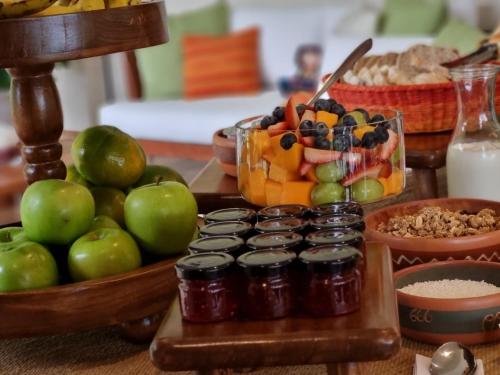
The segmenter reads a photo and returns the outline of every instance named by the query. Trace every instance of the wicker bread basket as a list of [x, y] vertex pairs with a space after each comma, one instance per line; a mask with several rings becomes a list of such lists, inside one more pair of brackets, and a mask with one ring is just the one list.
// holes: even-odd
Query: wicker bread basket
[[[452, 81], [447, 83], [383, 86], [360, 86], [341, 83], [334, 84], [328, 91], [329, 96], [341, 103], [349, 110], [356, 108], [364, 108], [371, 112], [376, 112], [391, 109], [402, 111], [404, 118], [404, 133], [428, 133], [448, 131], [454, 129], [456, 124], [457, 108], [456, 96]], [[497, 80], [497, 86], [495, 102], [497, 114], [500, 114], [500, 74]]]

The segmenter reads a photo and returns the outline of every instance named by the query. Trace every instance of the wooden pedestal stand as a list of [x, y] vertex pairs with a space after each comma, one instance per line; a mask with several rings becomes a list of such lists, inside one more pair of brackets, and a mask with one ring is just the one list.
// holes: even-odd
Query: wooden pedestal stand
[[61, 160], [62, 148], [59, 139], [63, 130], [63, 117], [58, 92], [51, 73], [55, 62], [98, 56], [152, 46], [164, 43], [168, 40], [166, 29], [166, 16], [163, 2], [152, 2], [135, 6], [61, 15], [0, 20], [0, 34], [2, 38], [0, 45], [0, 67], [7, 68], [12, 78], [11, 89], [11, 99], [12, 117], [16, 131], [22, 143], [22, 154], [26, 163], [24, 171], [28, 183], [43, 179], [54, 178], [65, 178], [66, 168]]

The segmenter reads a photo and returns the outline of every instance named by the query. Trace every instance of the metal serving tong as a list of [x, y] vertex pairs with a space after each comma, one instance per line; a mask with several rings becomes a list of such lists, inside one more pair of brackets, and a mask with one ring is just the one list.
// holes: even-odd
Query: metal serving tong
[[498, 44], [485, 44], [475, 51], [470, 54], [451, 61], [446, 63], [440, 64], [447, 68], [453, 68], [459, 66], [471, 64], [479, 64], [491, 60], [498, 58]]

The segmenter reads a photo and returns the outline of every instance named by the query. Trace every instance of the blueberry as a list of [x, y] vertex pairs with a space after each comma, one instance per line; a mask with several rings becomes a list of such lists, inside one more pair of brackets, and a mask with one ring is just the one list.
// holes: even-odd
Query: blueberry
[[296, 110], [298, 114], [299, 118], [300, 116], [301, 118], [304, 113], [306, 109], [307, 108], [305, 104], [300, 104], [296, 106]]
[[379, 114], [376, 114], [371, 118], [370, 123], [372, 123], [381, 122], [385, 120], [385, 117], [383, 115]]
[[308, 120], [304, 120], [299, 126], [299, 128], [301, 135], [305, 137], [309, 136], [313, 136], [315, 134], [314, 125], [312, 121]]
[[326, 100], [329, 102], [330, 109], [330, 113], [332, 108], [332, 107], [337, 104], [336, 100], [332, 98], [330, 98]]
[[383, 126], [378, 126], [375, 128], [375, 132], [377, 136], [379, 143], [385, 143], [389, 138], [389, 133], [387, 129]]
[[332, 105], [330, 109], [330, 112], [336, 114], [337, 114], [338, 118], [341, 118], [346, 113], [345, 109], [341, 104], [337, 103], [333, 105]]
[[339, 135], [334, 139], [333, 144], [333, 148], [337, 151], [341, 152], [345, 152], [349, 150], [351, 144], [349, 135]]
[[361, 142], [362, 147], [367, 149], [371, 149], [375, 148], [378, 144], [378, 137], [376, 133], [374, 132], [368, 132], [363, 135]]
[[273, 116], [265, 116], [261, 121], [261, 123], [260, 124], [262, 129], [266, 129], [271, 125], [273, 125], [277, 123], [279, 121]]
[[361, 141], [361, 140], [352, 134], [350, 134], [350, 142], [353, 148], [354, 147], [360, 147], [362, 142]]
[[314, 110], [317, 111], [325, 111], [329, 112], [330, 108], [330, 103], [325, 99], [318, 99], [314, 104]]
[[366, 122], [369, 122], [370, 119], [368, 111], [364, 110], [366, 109], [361, 108], [357, 108], [352, 111], [356, 111], [362, 113], [364, 117]]
[[325, 136], [329, 133], [329, 129], [327, 125], [325, 123], [321, 122], [315, 124], [315, 132], [316, 136]]
[[342, 121], [342, 125], [345, 126], [356, 126], [357, 124], [357, 123], [354, 117], [350, 115], [347, 115], [343, 117]]
[[297, 143], [297, 138], [295, 134], [291, 133], [287, 133], [281, 137], [280, 142], [281, 147], [285, 150], [289, 150], [293, 145], [293, 144]]
[[331, 149], [331, 142], [327, 139], [324, 137], [320, 136], [315, 139], [315, 147], [320, 149], [329, 150]]
[[275, 108], [272, 114], [278, 121], [283, 121], [285, 118], [285, 108], [279, 106]]
[[333, 133], [335, 136], [340, 135], [353, 133], [352, 132], [354, 128], [353, 127], [345, 126], [338, 125], [333, 127]]

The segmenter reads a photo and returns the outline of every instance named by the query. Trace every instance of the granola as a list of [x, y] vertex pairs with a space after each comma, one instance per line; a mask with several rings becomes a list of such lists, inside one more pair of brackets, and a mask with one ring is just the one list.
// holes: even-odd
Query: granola
[[391, 217], [387, 223], [379, 223], [377, 229], [379, 232], [386, 233], [399, 237], [408, 238], [448, 238], [468, 236], [490, 232], [500, 229], [500, 218], [494, 210], [486, 208], [475, 214], [469, 213], [465, 211], [452, 211], [439, 207], [425, 207], [413, 214]]

